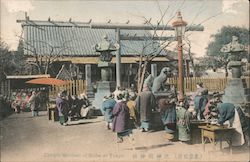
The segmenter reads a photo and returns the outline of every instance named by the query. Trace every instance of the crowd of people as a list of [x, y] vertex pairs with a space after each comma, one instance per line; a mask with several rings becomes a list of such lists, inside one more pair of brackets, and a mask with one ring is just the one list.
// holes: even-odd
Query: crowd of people
[[[210, 92], [204, 87], [202, 83], [197, 83], [197, 90], [190, 96], [182, 100], [178, 100], [176, 95], [173, 92], [165, 96], [157, 94], [158, 91], [162, 88], [163, 84], [157, 84], [157, 86], [153, 86], [152, 81], [152, 76], [149, 76], [145, 81], [142, 92], [138, 94], [133, 89], [127, 90], [118, 88], [113, 92], [103, 98], [101, 110], [106, 123], [106, 128], [117, 133], [118, 142], [123, 142], [123, 137], [132, 135], [132, 130], [136, 128], [143, 132], [147, 132], [155, 128], [152, 126], [157, 124], [154, 119], [160, 117], [168, 138], [170, 140], [178, 140], [187, 143], [191, 141], [191, 120], [206, 121], [212, 124], [222, 125], [226, 124], [231, 127], [235, 128], [236, 132], [235, 136], [240, 136], [234, 141], [235, 145], [249, 144], [249, 126], [245, 115], [242, 110], [240, 105], [229, 103], [222, 103], [221, 98], [221, 94], [218, 92]], [[64, 126], [68, 125], [68, 122], [77, 118], [88, 118], [91, 113], [91, 105], [85, 94], [78, 95], [67, 95], [67, 91], [60, 92], [56, 99], [56, 108], [59, 119], [59, 123]], [[33, 117], [38, 116], [43, 103], [41, 91], [28, 91], [26, 92], [13, 92], [9, 104], [16, 113], [19, 113], [27, 109], [31, 110]], [[0, 97], [1, 105], [5, 103], [3, 97]], [[194, 109], [190, 109], [192, 102]], [[161, 94], [163, 94], [168, 91], [161, 91]]]
[[18, 113], [30, 111], [32, 112], [32, 116], [38, 116], [38, 112], [42, 110], [46, 110], [48, 99], [48, 97], [44, 89], [40, 90], [28, 89], [30, 90], [13, 91], [9, 99], [10, 104], [10, 108], [16, 113]]
[[[231, 103], [222, 103], [221, 98], [221, 94], [218, 92], [210, 92], [210, 94], [206, 88], [204, 88], [202, 83], [197, 83], [197, 91], [191, 96], [187, 97], [183, 100], [178, 100], [176, 96], [156, 97], [150, 88], [144, 87], [143, 91], [139, 94], [125, 90], [118, 89], [114, 92], [104, 97], [101, 109], [105, 120], [107, 129], [111, 129], [117, 133], [118, 142], [123, 142], [123, 136], [131, 134], [133, 128], [137, 128], [141, 130], [141, 132], [146, 132], [150, 130], [155, 123], [153, 112], [159, 112], [160, 117], [163, 124], [169, 140], [178, 140], [185, 143], [190, 143], [191, 139], [191, 124], [192, 120], [201, 121], [205, 121], [214, 124], [221, 125], [226, 124], [225, 122], [229, 120], [229, 126], [233, 127], [236, 121], [235, 114], [238, 114], [242, 137], [244, 137], [242, 144], [248, 142], [248, 124], [245, 116], [239, 105], [235, 105]], [[190, 109], [192, 103], [194, 103], [194, 110]]]
[[117, 133], [117, 138], [119, 143], [123, 141], [123, 136], [130, 135], [131, 135], [132, 131], [132, 129], [138, 125], [137, 122], [137, 116], [135, 108], [135, 100], [134, 102], [135, 97], [135, 93], [134, 92], [122, 91], [119, 87], [117, 90], [110, 94], [104, 97], [101, 109], [103, 115], [106, 122], [106, 125], [107, 129], [112, 129], [113, 131]]
[[90, 115], [90, 103], [85, 94], [82, 94], [78, 96], [77, 95], [71, 96], [72, 95], [67, 95], [67, 91], [62, 91], [64, 92], [59, 93], [56, 99], [56, 107], [57, 113], [59, 117], [59, 123], [64, 126], [67, 126], [69, 121], [73, 120], [77, 118], [83, 118], [81, 117], [88, 118]]

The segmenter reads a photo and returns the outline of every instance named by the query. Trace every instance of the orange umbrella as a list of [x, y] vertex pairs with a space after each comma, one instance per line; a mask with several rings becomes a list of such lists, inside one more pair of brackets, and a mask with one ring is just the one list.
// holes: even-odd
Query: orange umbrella
[[66, 81], [54, 78], [40, 78], [36, 79], [33, 79], [26, 82], [27, 83], [34, 84], [49, 85], [62, 85], [67, 83]]

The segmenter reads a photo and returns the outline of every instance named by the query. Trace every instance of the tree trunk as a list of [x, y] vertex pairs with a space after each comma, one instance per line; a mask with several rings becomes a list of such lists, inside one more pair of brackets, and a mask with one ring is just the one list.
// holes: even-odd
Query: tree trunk
[[196, 71], [193, 58], [191, 54], [191, 48], [189, 45], [188, 54], [190, 59], [191, 65], [193, 69], [193, 77], [197, 76], [196, 75]]
[[140, 78], [140, 80], [138, 92], [139, 94], [142, 90], [143, 85], [146, 71], [148, 63], [148, 61], [145, 61], [142, 72]]
[[141, 74], [142, 62], [142, 56], [140, 56], [139, 67], [137, 77], [137, 90], [139, 94], [140, 85], [140, 81], [141, 82], [140, 80], [141, 78]]
[[228, 75], [228, 72], [227, 65], [223, 68], [225, 68], [225, 76], [227, 79]]

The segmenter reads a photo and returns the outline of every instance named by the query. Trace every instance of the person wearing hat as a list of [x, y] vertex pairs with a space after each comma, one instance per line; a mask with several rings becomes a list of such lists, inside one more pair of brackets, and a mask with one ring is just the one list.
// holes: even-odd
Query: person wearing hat
[[104, 116], [104, 118], [106, 122], [107, 129], [111, 129], [112, 127], [112, 111], [116, 103], [116, 101], [114, 99], [113, 94], [111, 94], [107, 96], [104, 96], [104, 100], [102, 104], [102, 108], [101, 109]]

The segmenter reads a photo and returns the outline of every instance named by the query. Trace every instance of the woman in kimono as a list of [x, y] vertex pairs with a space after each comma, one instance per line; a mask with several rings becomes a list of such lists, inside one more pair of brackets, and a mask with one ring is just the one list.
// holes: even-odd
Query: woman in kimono
[[201, 120], [200, 104], [200, 101], [202, 97], [202, 91], [206, 90], [203, 88], [203, 84], [202, 82], [198, 82], [196, 85], [197, 89], [195, 93], [191, 96], [191, 98], [194, 102], [194, 105], [197, 119], [200, 120]]
[[56, 105], [58, 110], [59, 116], [59, 121], [61, 125], [65, 126], [69, 125], [67, 124], [68, 118], [68, 113], [69, 107], [68, 103], [66, 99], [66, 95], [62, 93], [60, 93], [56, 99]]
[[129, 110], [126, 104], [126, 101], [123, 100], [124, 97], [123, 94], [118, 94], [117, 97], [117, 103], [116, 103], [114, 108], [112, 112], [113, 116], [112, 130], [117, 133], [117, 137], [118, 139], [117, 143], [119, 143], [123, 142], [123, 137], [131, 134], [132, 133], [132, 129], [129, 129], [129, 121], [130, 117]]
[[205, 89], [201, 92], [201, 97], [200, 97], [199, 101], [198, 105], [199, 103], [198, 108], [198, 119], [205, 119], [204, 114], [203, 116], [205, 109], [205, 108], [208, 102], [208, 91], [209, 90]]
[[108, 95], [110, 96], [105, 96], [104, 99], [102, 106], [102, 109], [101, 109], [104, 116], [104, 118], [106, 122], [107, 129], [111, 129], [112, 127], [112, 111], [116, 103], [116, 101], [114, 99], [112, 94]]
[[191, 138], [190, 133], [190, 124], [191, 114], [188, 110], [188, 107], [187, 106], [183, 106], [185, 105], [183, 101], [180, 101], [180, 103], [178, 107], [177, 108], [177, 121], [178, 135], [178, 139], [183, 142], [187, 142], [190, 141]]
[[136, 104], [135, 102], [136, 96], [135, 94], [133, 95], [129, 95], [129, 99], [127, 103], [127, 106], [129, 110], [130, 116], [130, 120], [131, 128], [134, 128], [139, 126], [138, 117], [138, 112], [136, 110]]

